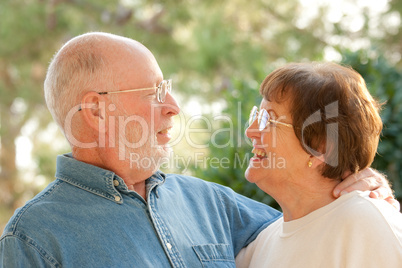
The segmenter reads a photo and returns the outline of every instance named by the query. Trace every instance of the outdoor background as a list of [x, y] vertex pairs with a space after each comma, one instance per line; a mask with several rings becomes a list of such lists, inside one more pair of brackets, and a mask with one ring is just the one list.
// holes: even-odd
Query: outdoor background
[[[1, 0], [0, 6], [0, 233], [15, 209], [21, 206], [54, 179], [56, 155], [70, 151], [67, 144], [48, 113], [43, 96], [43, 82], [48, 64], [55, 51], [72, 37], [90, 31], [105, 31], [133, 38], [143, 43], [154, 53], [166, 78], [173, 78], [175, 94], [187, 119], [192, 118], [190, 129], [201, 129], [200, 133], [189, 134], [193, 143], [205, 145], [193, 147], [184, 139], [174, 147], [176, 154], [192, 158], [196, 153], [221, 159], [228, 158], [232, 167], [237, 157], [250, 157], [251, 147], [244, 142], [244, 132], [250, 109], [261, 101], [258, 92], [259, 84], [269, 72], [287, 62], [298, 61], [333, 61], [349, 64], [363, 75], [372, 94], [382, 101], [387, 102], [382, 114], [385, 127], [373, 167], [387, 174], [400, 201], [402, 201], [402, 42], [401, 22], [402, 0], [251, 0], [180, 0], [158, 1], [134, 0], [109, 1], [101, 0]], [[244, 179], [246, 164], [235, 168], [213, 167], [206, 161], [205, 168], [199, 165], [170, 167], [167, 171], [189, 174], [230, 186], [236, 191], [276, 207], [272, 199]], [[217, 115], [223, 115], [233, 121], [224, 120]], [[218, 131], [230, 128], [234, 131]]]

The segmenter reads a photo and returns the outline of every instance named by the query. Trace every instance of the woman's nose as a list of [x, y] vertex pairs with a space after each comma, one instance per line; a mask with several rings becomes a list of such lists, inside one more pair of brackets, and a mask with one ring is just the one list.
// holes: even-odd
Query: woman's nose
[[246, 136], [251, 139], [255, 139], [260, 137], [260, 133], [261, 133], [258, 128], [258, 120], [254, 120], [249, 126], [246, 130]]

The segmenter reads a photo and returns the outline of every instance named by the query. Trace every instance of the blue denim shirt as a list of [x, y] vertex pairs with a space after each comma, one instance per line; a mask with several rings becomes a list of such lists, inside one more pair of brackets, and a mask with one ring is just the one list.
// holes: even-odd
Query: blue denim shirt
[[230, 188], [192, 177], [158, 172], [147, 179], [147, 202], [135, 192], [128, 189], [123, 180], [113, 172], [75, 160], [70, 154], [57, 157], [56, 180], [23, 207], [18, 209], [8, 223], [0, 240], [0, 267], [176, 267], [235, 267], [234, 259], [240, 249], [255, 239], [259, 232], [282, 215], [278, 211], [233, 192]]

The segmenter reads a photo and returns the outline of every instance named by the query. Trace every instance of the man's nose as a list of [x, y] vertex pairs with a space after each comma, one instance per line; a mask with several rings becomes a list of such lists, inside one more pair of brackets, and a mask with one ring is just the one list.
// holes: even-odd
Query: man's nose
[[162, 105], [162, 114], [168, 116], [174, 116], [180, 113], [180, 108], [175, 98], [169, 93], [167, 93], [165, 101]]

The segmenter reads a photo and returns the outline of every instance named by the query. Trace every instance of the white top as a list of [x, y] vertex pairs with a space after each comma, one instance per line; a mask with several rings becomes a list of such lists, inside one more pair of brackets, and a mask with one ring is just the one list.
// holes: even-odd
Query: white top
[[236, 258], [236, 267], [272, 267], [276, 268], [283, 267], [311, 268], [316, 267], [348, 267], [352, 268], [361, 267], [402, 267], [402, 214], [385, 201], [368, 198], [369, 192], [354, 191], [339, 198], [333, 202], [299, 219], [288, 222], [284, 222], [282, 217], [262, 231], [257, 238], [239, 253]]

